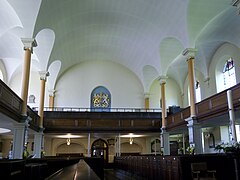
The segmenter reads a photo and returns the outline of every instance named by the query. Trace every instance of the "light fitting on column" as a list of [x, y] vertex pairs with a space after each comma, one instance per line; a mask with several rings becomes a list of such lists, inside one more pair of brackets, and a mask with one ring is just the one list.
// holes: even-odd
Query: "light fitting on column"
[[71, 141], [69, 137], [67, 140], [67, 145], [70, 145], [71, 143]]

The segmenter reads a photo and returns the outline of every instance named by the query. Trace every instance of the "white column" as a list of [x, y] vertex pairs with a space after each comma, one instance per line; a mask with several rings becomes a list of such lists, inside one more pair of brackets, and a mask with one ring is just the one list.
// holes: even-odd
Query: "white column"
[[118, 140], [118, 155], [121, 156], [121, 138], [119, 133]]
[[41, 153], [43, 145], [43, 132], [41, 131], [42, 132], [38, 132], [34, 134], [34, 157], [37, 158], [41, 158]]
[[118, 154], [119, 151], [118, 150], [118, 137], [116, 135], [115, 140], [115, 153], [116, 157], [120, 156]]
[[230, 90], [227, 91], [228, 108], [229, 110], [228, 109], [229, 113], [229, 122], [230, 126], [229, 124], [230, 130], [230, 140], [232, 143], [236, 143], [237, 141], [236, 131], [235, 126], [235, 117], [233, 104], [232, 97], [232, 91]]
[[166, 132], [166, 129], [162, 129], [161, 132], [161, 148], [163, 152], [163, 155], [170, 155], [170, 149], [169, 138], [169, 134], [170, 133]]
[[91, 152], [90, 154], [91, 148], [91, 141], [90, 140], [91, 136], [89, 132], [88, 134], [88, 157], [91, 157]]
[[14, 129], [13, 146], [13, 159], [22, 159], [23, 157], [24, 144], [25, 134], [25, 123], [21, 123], [14, 125]]
[[184, 120], [188, 122], [187, 126], [188, 126], [189, 143], [190, 145], [191, 146], [195, 148], [195, 152], [196, 154], [200, 154], [203, 153], [202, 142], [202, 132], [201, 128], [197, 122], [196, 118], [192, 117], [190, 117]]
[[23, 158], [24, 146], [26, 146], [28, 141], [28, 131], [29, 121], [33, 120], [29, 117], [26, 117], [25, 122], [19, 123], [14, 125], [14, 129], [13, 146], [13, 153], [12, 155], [13, 159], [21, 159]]

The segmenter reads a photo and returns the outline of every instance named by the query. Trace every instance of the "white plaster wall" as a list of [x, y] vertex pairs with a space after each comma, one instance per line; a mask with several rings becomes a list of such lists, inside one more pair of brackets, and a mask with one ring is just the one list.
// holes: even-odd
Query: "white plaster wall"
[[[76, 145], [77, 144], [81, 147], [78, 151], [78, 149], [74, 147], [71, 149], [72, 146], [66, 146], [66, 139], [46, 137], [44, 137], [44, 150], [46, 154], [44, 155], [49, 156], [55, 156], [57, 152], [66, 153], [83, 153], [84, 151], [84, 156], [87, 156], [88, 140], [87, 138], [73, 138], [71, 139], [71, 143]], [[134, 138], [134, 144], [132, 147], [129, 143], [129, 138], [121, 138], [121, 152], [139, 152], [143, 154], [148, 154], [150, 150], [151, 140], [155, 138], [156, 137], [149, 137], [148, 140], [144, 137], [140, 137], [142, 138]], [[109, 162], [112, 162], [115, 154], [115, 146], [108, 146], [109, 148]], [[94, 141], [98, 139], [99, 138], [91, 138], [90, 142], [91, 146]], [[103, 138], [106, 142], [108, 138]], [[123, 144], [127, 144], [123, 146], [122, 147]], [[137, 149], [134, 148], [137, 147]]]
[[142, 85], [139, 79], [130, 71], [126, 67], [112, 62], [96, 61], [91, 62], [87, 62], [81, 63], [75, 66], [70, 69], [57, 81], [56, 90], [55, 103], [55, 107], [65, 106], [66, 107], [90, 107], [90, 97], [92, 90], [98, 86], [103, 86], [107, 88], [110, 92], [112, 98], [111, 107], [131, 107], [144, 108], [144, 90]]
[[[51, 156], [56, 156], [56, 153], [58, 153], [58, 149], [61, 145], [65, 145], [66, 143], [66, 139], [64, 138], [52, 138], [51, 142], [47, 142], [51, 139], [48, 138], [45, 138], [45, 142], [44, 140], [45, 145], [51, 146], [51, 151], [48, 146], [48, 152], [46, 152], [46, 155]], [[81, 149], [78, 151], [73, 151], [76, 153], [82, 153], [82, 150], [85, 149], [84, 156], [87, 156], [87, 150], [88, 144], [88, 140], [84, 138], [71, 138], [71, 143], [73, 144], [77, 144], [81, 146]], [[66, 147], [64, 152], [62, 148], [61, 150], [61, 153], [72, 153], [71, 150], [71, 144], [68, 148], [67, 150]], [[91, 142], [92, 144], [92, 141]]]
[[[169, 107], [167, 106], [177, 105], [181, 107], [182, 107], [181, 91], [179, 86], [177, 84], [173, 79], [168, 78], [166, 81], [165, 87], [166, 105], [167, 109]], [[161, 96], [160, 84], [158, 80], [155, 80], [151, 86], [150, 91], [150, 97], [149, 102], [150, 108], [160, 108], [160, 94]]]
[[[201, 101], [205, 99], [210, 96], [209, 91], [209, 86], [208, 82], [209, 83], [201, 72], [196, 69], [195, 70], [195, 80], [198, 80], [200, 84], [201, 96]], [[188, 76], [187, 76], [184, 83], [184, 92], [182, 98], [183, 96], [183, 107], [187, 107], [190, 106], [189, 103], [189, 83]]]
[[62, 144], [57, 147], [56, 154], [61, 153], [59, 154], [64, 153], [79, 153], [86, 154], [86, 150], [87, 151], [84, 147], [79, 144], [75, 143], [70, 143], [72, 144], [68, 145], [65, 143], [63, 144]]
[[121, 153], [140, 153], [141, 155], [142, 151], [141, 147], [137, 144], [133, 142], [133, 144], [129, 144], [129, 142], [124, 142], [126, 143], [122, 143], [121, 146]]
[[[27, 104], [31, 107], [38, 107], [39, 105], [40, 87], [40, 77], [38, 72], [34, 71], [32, 71], [30, 77], [29, 81], [29, 85], [28, 96], [32, 94], [33, 95], [35, 96], [35, 103], [29, 103]], [[21, 97], [22, 79], [22, 73], [18, 73], [13, 77], [9, 83], [9, 87], [20, 97]], [[48, 103], [47, 97], [45, 95], [45, 103]]]

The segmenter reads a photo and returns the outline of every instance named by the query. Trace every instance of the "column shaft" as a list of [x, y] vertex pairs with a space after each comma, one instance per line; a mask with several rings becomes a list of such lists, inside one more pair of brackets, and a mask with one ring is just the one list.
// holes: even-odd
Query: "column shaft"
[[194, 58], [190, 57], [192, 58], [189, 58], [187, 62], [188, 62], [188, 75], [189, 83], [190, 99], [190, 109], [191, 117], [195, 117], [196, 115], [196, 109], [195, 105], [196, 101], [195, 88], [194, 66]]
[[20, 123], [17, 125], [15, 125], [14, 129], [13, 146], [13, 159], [22, 159], [23, 157], [24, 146], [25, 134], [25, 123]]
[[184, 120], [188, 122], [187, 126], [188, 126], [189, 143], [191, 147], [192, 145], [195, 149], [195, 153], [197, 154], [201, 154], [203, 152], [202, 143], [202, 132], [201, 128], [197, 122], [196, 118], [192, 117], [190, 117]]
[[51, 111], [53, 110], [54, 106], [54, 96], [49, 96], [49, 107]]
[[162, 128], [166, 128], [166, 118], [165, 120], [166, 114], [166, 106], [165, 102], [166, 104], [165, 99], [165, 82], [162, 82], [161, 85], [161, 96], [162, 102], [161, 100], [162, 106]]
[[22, 112], [23, 115], [27, 115], [27, 101], [28, 95], [29, 79], [30, 70], [31, 58], [31, 50], [30, 48], [26, 48], [25, 50], [25, 54], [23, 67], [22, 82], [22, 86], [21, 97], [23, 101]]
[[91, 153], [90, 152], [91, 148], [91, 144], [90, 140], [91, 136], [89, 132], [88, 137], [88, 157], [91, 157]]
[[41, 158], [42, 143], [43, 141], [43, 134], [41, 131], [40, 133], [36, 133], [34, 136], [34, 152], [35, 158]]
[[161, 146], [163, 149], [163, 155], [170, 155], [170, 148], [169, 137], [169, 133], [165, 131], [167, 130], [163, 129], [162, 128], [161, 137]]
[[230, 131], [231, 135], [230, 133], [230, 138], [231, 142], [235, 143], [237, 142], [237, 138], [235, 124], [235, 119], [234, 108], [232, 98], [232, 91], [230, 90], [228, 90], [227, 93], [228, 106], [229, 116]]
[[43, 79], [39, 80], [41, 81], [41, 85], [40, 96], [39, 109], [38, 114], [40, 117], [40, 121], [39, 125], [42, 129], [43, 125], [43, 116], [44, 110], [43, 112], [44, 104], [45, 90], [45, 84], [46, 80]]
[[149, 109], [149, 97], [145, 97], [145, 109]]

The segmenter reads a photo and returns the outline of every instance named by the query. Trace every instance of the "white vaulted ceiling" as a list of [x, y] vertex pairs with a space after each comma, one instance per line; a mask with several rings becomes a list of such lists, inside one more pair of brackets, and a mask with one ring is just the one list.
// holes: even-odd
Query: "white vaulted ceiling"
[[237, 9], [231, 5], [231, 0], [147, 0], [55, 0], [26, 0], [22, 1], [16, 0], [1, 0], [0, 5], [1, 9], [0, 14], [1, 19], [0, 24], [0, 58], [3, 62], [7, 72], [6, 76], [7, 82], [11, 80], [12, 75], [18, 71], [21, 65], [23, 57], [22, 46], [20, 38], [25, 37], [33, 37], [37, 39], [38, 45], [34, 50], [33, 61], [34, 66], [39, 70], [50, 70], [52, 75], [49, 79], [50, 84], [53, 88], [59, 76], [61, 76], [71, 67], [81, 62], [97, 60], [106, 61], [112, 61], [120, 64], [128, 68], [137, 75], [147, 92], [153, 80], [162, 75], [166, 75], [177, 81], [181, 89], [187, 74], [187, 64], [184, 62], [181, 54], [185, 48], [197, 48], [196, 60], [195, 67], [206, 77], [208, 77], [209, 64], [214, 51], [226, 41], [240, 47], [240, 38], [233, 36], [240, 33], [240, 17], [236, 14]]

